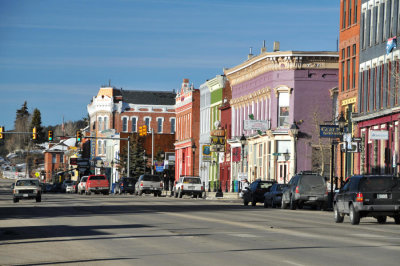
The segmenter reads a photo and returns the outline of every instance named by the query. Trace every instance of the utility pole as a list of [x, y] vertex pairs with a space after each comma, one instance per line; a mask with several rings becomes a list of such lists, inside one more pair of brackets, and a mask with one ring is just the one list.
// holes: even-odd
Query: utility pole
[[152, 127], [151, 131], [152, 137], [152, 162], [151, 160], [152, 167], [151, 174], [154, 174], [154, 130]]

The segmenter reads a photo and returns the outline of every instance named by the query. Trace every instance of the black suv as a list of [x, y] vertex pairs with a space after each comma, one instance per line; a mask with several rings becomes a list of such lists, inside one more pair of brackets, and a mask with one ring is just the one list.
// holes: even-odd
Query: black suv
[[327, 188], [326, 181], [325, 177], [315, 173], [307, 171], [303, 171], [293, 176], [289, 182], [287, 187], [283, 191], [282, 197], [281, 208], [284, 209], [288, 207], [293, 210], [297, 208], [301, 209], [305, 205], [310, 205], [314, 207], [319, 207], [325, 210], [328, 204], [328, 193]]
[[334, 218], [335, 222], [339, 223], [343, 222], [344, 215], [349, 215], [351, 224], [359, 224], [360, 218], [364, 217], [371, 216], [377, 219], [378, 223], [385, 223], [388, 216], [393, 217], [396, 224], [400, 224], [400, 181], [397, 177], [388, 175], [359, 175], [350, 177], [335, 196], [334, 199]]
[[256, 206], [256, 203], [259, 202], [264, 203], [264, 194], [270, 190], [270, 187], [277, 181], [267, 181], [258, 179], [256, 180], [250, 184], [249, 188], [244, 192], [243, 197], [243, 202], [246, 207], [251, 201], [252, 205], [252, 206]]
[[129, 193], [132, 194], [135, 192], [135, 184], [137, 181], [137, 179], [132, 177], [123, 177], [119, 179], [115, 186], [114, 191], [115, 194]]

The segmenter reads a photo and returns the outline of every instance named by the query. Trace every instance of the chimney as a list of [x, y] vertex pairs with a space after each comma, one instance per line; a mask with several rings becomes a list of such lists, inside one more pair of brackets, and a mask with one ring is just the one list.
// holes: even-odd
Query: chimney
[[280, 50], [280, 43], [277, 41], [275, 41], [273, 45], [273, 52], [281, 51]]
[[267, 50], [267, 49], [265, 45], [265, 39], [263, 42], [263, 45], [261, 49], [261, 53], [265, 53]]
[[250, 51], [248, 55], [248, 60], [252, 58], [253, 56], [252, 51], [252, 47], [250, 47]]

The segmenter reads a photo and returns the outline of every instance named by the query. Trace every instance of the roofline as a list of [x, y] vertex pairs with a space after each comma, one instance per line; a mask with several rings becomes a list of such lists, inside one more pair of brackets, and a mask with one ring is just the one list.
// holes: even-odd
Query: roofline
[[325, 52], [316, 52], [308, 51], [310, 52], [292, 51], [286, 51], [284, 52], [280, 52], [266, 53], [255, 57], [245, 62], [242, 66], [238, 65], [238, 68], [231, 71], [227, 70], [225, 75], [229, 75], [237, 72], [245, 68], [266, 58], [274, 58], [284, 56], [315, 57], [317, 56], [322, 57], [339, 57], [339, 56], [338, 52], [329, 51]]

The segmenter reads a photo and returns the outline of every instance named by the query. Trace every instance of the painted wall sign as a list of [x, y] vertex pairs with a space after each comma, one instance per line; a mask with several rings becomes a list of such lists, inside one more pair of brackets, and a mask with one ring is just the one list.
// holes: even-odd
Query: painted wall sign
[[244, 130], [269, 130], [269, 121], [267, 120], [244, 120]]

